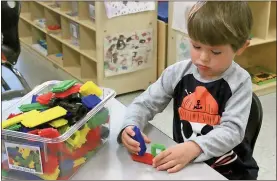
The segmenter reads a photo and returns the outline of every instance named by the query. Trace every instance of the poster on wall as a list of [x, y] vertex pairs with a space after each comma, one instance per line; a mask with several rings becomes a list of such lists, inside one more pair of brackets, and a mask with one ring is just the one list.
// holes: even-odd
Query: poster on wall
[[153, 29], [146, 29], [148, 30], [143, 30], [126, 33], [120, 33], [112, 35], [109, 35], [104, 38], [104, 70], [106, 78], [107, 77], [127, 73], [136, 71], [150, 67], [153, 63], [152, 58], [153, 40], [152, 35]]
[[108, 18], [111, 18], [124, 15], [136, 13], [140, 12], [147, 11], [155, 10], [155, 2], [134, 1], [105, 1], [104, 4], [105, 4], [106, 12]]
[[184, 34], [177, 33], [176, 36], [176, 60], [177, 58], [176, 62], [178, 61], [187, 60], [185, 59], [190, 59], [190, 43], [188, 37]]
[[196, 2], [194, 1], [181, 1], [179, 2], [173, 2], [173, 11], [172, 26], [171, 28], [175, 30], [179, 31], [186, 34], [188, 33], [187, 30], [187, 21], [188, 15], [190, 10]]

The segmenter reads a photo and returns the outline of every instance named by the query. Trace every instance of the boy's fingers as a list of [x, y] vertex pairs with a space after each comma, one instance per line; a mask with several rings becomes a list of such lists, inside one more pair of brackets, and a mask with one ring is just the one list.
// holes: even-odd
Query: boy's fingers
[[164, 151], [163, 151], [160, 153], [155, 157], [154, 156], [153, 162], [153, 166], [155, 166], [159, 165], [159, 162], [162, 162], [160, 161], [171, 154], [171, 152], [167, 150], [166, 150]]
[[[135, 136], [135, 133], [132, 128], [133, 128], [133, 126], [130, 126], [126, 127], [122, 133], [122, 142], [128, 150], [130, 152], [136, 154], [141, 150], [139, 146], [140, 146], [140, 143], [133, 139], [132, 136]], [[149, 138], [143, 133], [141, 132], [142, 135], [144, 140], [146, 143], [150, 143], [151, 142]]]
[[164, 164], [157, 167], [157, 170], [161, 171], [165, 170], [169, 170], [171, 168], [175, 167], [177, 165], [175, 160], [170, 160], [172, 161], [167, 162]]
[[138, 142], [133, 139], [124, 131], [123, 130], [122, 137], [125, 141], [126, 143], [127, 144], [131, 146], [138, 147], [139, 147], [139, 142]]
[[170, 155], [167, 156], [160, 160], [154, 162], [153, 166], [156, 167], [157, 167], [166, 163], [172, 160], [172, 156]]
[[151, 140], [143, 133], [141, 133], [143, 137], [145, 142], [147, 143], [151, 143]]
[[[135, 137], [135, 132], [133, 130], [133, 126], [130, 126], [126, 127], [124, 131], [129, 135], [133, 137], [134, 135]], [[149, 138], [143, 133], [141, 132], [142, 135], [146, 143], [150, 143], [151, 142]]]
[[127, 148], [133, 152], [139, 152], [140, 151], [140, 147], [135, 147], [128, 145], [126, 145]]
[[168, 169], [167, 172], [170, 173], [174, 173], [180, 171], [184, 166], [182, 164], [178, 164], [172, 168]]
[[133, 137], [134, 135], [135, 137], [135, 133], [132, 128], [133, 128], [133, 126], [130, 126], [126, 127], [124, 131], [126, 131], [127, 134]]
[[140, 147], [135, 147], [128, 145], [124, 139], [123, 138], [122, 142], [126, 148], [127, 148], [128, 152], [135, 154], [136, 154], [140, 151]]
[[127, 151], [132, 154], [136, 154], [137, 155], [139, 153], [130, 149], [126, 146]]

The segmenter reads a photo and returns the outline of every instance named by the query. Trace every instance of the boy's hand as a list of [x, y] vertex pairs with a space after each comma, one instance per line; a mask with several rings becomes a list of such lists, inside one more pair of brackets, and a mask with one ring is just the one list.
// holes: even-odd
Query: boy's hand
[[177, 172], [183, 168], [192, 160], [201, 154], [202, 151], [200, 147], [194, 142], [190, 141], [175, 145], [158, 154], [153, 160], [153, 167], [157, 168], [157, 170], [167, 170], [167, 172], [172, 173]]
[[[131, 137], [135, 135], [135, 131], [134, 133], [133, 128], [135, 126], [127, 126], [124, 130], [121, 135], [121, 139], [123, 144], [127, 149], [130, 153], [138, 154], [138, 153], [140, 150], [140, 143], [133, 139], [133, 138]], [[141, 132], [142, 135], [144, 139], [145, 143], [149, 143], [151, 142], [149, 138], [143, 133]]]

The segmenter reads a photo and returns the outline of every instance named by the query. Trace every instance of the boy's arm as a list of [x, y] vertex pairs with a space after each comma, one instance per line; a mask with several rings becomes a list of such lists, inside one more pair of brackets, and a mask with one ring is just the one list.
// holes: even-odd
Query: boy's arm
[[[163, 111], [169, 103], [172, 98], [173, 93], [176, 85], [180, 79], [183, 72], [187, 70], [187, 63], [179, 62], [175, 64], [168, 67], [163, 73], [157, 81], [148, 87], [146, 91], [144, 91], [141, 95], [134, 99], [134, 100], [127, 108], [123, 126], [122, 128], [124, 128], [130, 125], [138, 126], [142, 131], [148, 121], [152, 120], [155, 115]], [[123, 129], [121, 131], [118, 136], [118, 142], [121, 143], [121, 135]]]
[[223, 155], [231, 150], [236, 146], [241, 143], [244, 137], [250, 111], [252, 100], [252, 83], [250, 77], [248, 77], [233, 94], [226, 104], [225, 110], [222, 115], [221, 120], [219, 125], [214, 126], [214, 129], [207, 134], [202, 136], [196, 137], [193, 141], [199, 145], [203, 152], [193, 162], [200, 162], [205, 161], [213, 157], [218, 157]]

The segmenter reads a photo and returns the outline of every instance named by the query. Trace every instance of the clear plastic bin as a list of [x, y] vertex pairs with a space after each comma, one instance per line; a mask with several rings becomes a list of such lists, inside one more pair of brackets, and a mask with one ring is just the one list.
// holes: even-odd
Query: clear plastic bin
[[[8, 130], [2, 128], [2, 177], [10, 179], [31, 180], [36, 180], [40, 179], [49, 180], [66, 180], [71, 178], [78, 170], [80, 166], [84, 165], [107, 140], [109, 136], [109, 109], [104, 105], [111, 99], [115, 97], [115, 91], [106, 88], [102, 88], [103, 92], [100, 103], [90, 111], [89, 111], [85, 117], [69, 128], [60, 128], [61, 135], [55, 138], [46, 138], [22, 132]], [[21, 111], [17, 108], [21, 105], [30, 103], [33, 95], [49, 92], [54, 85], [61, 81], [50, 81], [44, 83], [37, 87], [32, 91], [17, 102], [2, 112], [2, 120], [6, 120], [10, 113], [18, 113]]]

